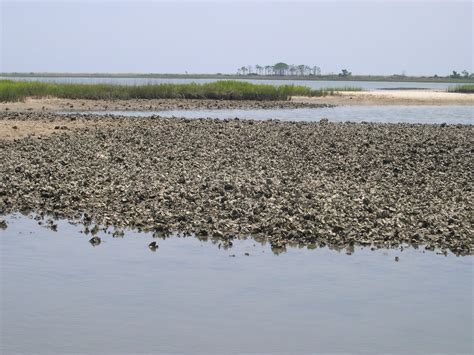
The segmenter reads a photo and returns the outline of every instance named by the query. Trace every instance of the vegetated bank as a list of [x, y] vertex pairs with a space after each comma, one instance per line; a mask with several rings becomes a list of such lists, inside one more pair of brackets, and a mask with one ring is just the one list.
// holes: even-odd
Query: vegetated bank
[[0, 141], [0, 215], [19, 211], [83, 221], [94, 231], [105, 225], [151, 231], [159, 238], [174, 232], [212, 240], [230, 247], [233, 239], [250, 237], [270, 243], [275, 251], [284, 250], [287, 245], [344, 248], [350, 253], [358, 246], [390, 248], [408, 245], [453, 252], [458, 255], [472, 254], [473, 235], [472, 222], [472, 153], [474, 125], [365, 124], [318, 122], [296, 122], [196, 119], [134, 118], [87, 115], [57, 115], [49, 113], [21, 113], [1, 112], [0, 129], [20, 129], [20, 122], [53, 125], [55, 134]]
[[466, 85], [456, 86], [448, 89], [449, 92], [464, 93], [474, 93], [474, 84], [470, 85]]
[[305, 96], [309, 97], [331, 95], [338, 91], [360, 91], [360, 88], [332, 88], [315, 90], [304, 86], [284, 85], [279, 86], [258, 84], [254, 84], [246, 82], [227, 80], [201, 84], [193, 83], [188, 84], [126, 85], [102, 84], [80, 84], [50, 83], [34, 81], [22, 81], [0, 80], [0, 101], [6, 102], [11, 101], [22, 101], [28, 97], [37, 98], [51, 97], [71, 99], [116, 100], [143, 99], [203, 99], [272, 101], [279, 100], [287, 100], [293, 96]]

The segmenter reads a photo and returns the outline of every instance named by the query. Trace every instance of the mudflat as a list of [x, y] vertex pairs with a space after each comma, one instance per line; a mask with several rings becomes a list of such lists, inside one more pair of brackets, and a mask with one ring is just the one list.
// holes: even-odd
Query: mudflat
[[472, 184], [474, 127], [470, 125], [361, 124], [351, 123], [255, 121], [198, 119], [135, 118], [88, 115], [58, 115], [50, 113], [22, 113], [2, 112], [0, 116], [0, 127], [26, 124], [54, 127], [42, 135], [0, 140], [0, 215], [19, 211], [80, 221], [93, 231], [106, 226], [153, 231], [156, 237], [165, 237], [172, 232], [215, 240], [225, 247], [232, 246], [232, 239], [251, 237], [269, 242], [275, 251], [284, 250], [288, 244], [312, 247], [325, 246], [351, 251], [356, 246], [388, 248], [410, 245], [462, 255], [472, 254]]
[[427, 90], [379, 90], [381, 91], [337, 92], [333, 95], [318, 97], [293, 97], [290, 101], [214, 100], [156, 99], [107, 100], [64, 99], [54, 98], [45, 98], [39, 99], [29, 98], [22, 102], [0, 102], [0, 111], [9, 111], [18, 112], [31, 111], [35, 112], [42, 111], [58, 111], [62, 112], [79, 111], [102, 111], [106, 110], [127, 111], [153, 111], [183, 109], [236, 109], [249, 108], [253, 109], [280, 108], [308, 108], [329, 107], [337, 105], [461, 105], [474, 105], [474, 94], [455, 93]]
[[39, 99], [29, 98], [24, 101], [14, 102], [0, 102], [0, 111], [21, 112], [39, 112], [46, 111], [53, 112], [98, 111], [110, 110], [123, 111], [154, 111], [184, 109], [260, 109], [293, 108], [299, 108], [304, 107], [309, 108], [330, 107], [334, 105], [318, 102], [278, 101], [231, 100], [223, 100], [179, 99], [143, 99], [121, 100], [97, 100], [75, 99], [43, 98]]
[[40, 137], [50, 135], [59, 131], [65, 131], [73, 129], [86, 128], [93, 128], [102, 125], [110, 126], [114, 122], [104, 122], [96, 120], [92, 121], [85, 117], [78, 117], [73, 120], [30, 120], [16, 119], [2, 120], [0, 127], [0, 140], [10, 140], [28, 137]]

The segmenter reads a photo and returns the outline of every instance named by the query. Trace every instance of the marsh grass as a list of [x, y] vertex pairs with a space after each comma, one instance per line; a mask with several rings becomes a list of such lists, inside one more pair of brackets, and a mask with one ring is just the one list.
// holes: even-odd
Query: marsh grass
[[314, 90], [304, 86], [285, 85], [279, 86], [256, 84], [229, 80], [200, 84], [194, 83], [186, 84], [130, 85], [52, 83], [33, 81], [22, 81], [0, 80], [0, 101], [24, 101], [27, 97], [38, 98], [51, 97], [73, 99], [111, 100], [116, 99], [207, 99], [246, 100], [287, 100], [292, 96], [305, 96], [309, 97], [331, 95], [338, 91], [360, 91], [360, 88], [329, 88]]
[[451, 87], [447, 90], [450, 92], [465, 93], [474, 93], [474, 84], [467, 84], [465, 85]]
[[329, 87], [321, 89], [324, 93], [322, 96], [329, 95], [334, 95], [338, 93], [336, 92], [341, 92], [345, 91], [352, 92], [363, 91], [363, 89], [359, 87], [354, 87], [347, 86], [343, 87]]

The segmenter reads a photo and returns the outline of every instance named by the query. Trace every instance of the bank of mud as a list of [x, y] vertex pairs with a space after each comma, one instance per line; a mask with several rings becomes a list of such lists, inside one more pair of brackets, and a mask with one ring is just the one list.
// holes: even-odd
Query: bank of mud
[[[54, 124], [52, 132], [39, 136], [28, 135], [18, 139], [0, 139], [0, 215], [19, 212], [59, 217], [84, 222], [91, 231], [106, 226], [152, 231], [156, 237], [163, 237], [172, 232], [217, 240], [224, 246], [230, 246], [234, 238], [252, 237], [270, 242], [274, 250], [284, 250], [288, 245], [327, 246], [351, 250], [356, 246], [391, 248], [406, 244], [445, 251], [449, 250], [458, 255], [472, 255], [472, 216], [473, 126], [463, 125], [357, 124], [353, 123], [254, 121], [235, 120], [139, 118], [70, 115], [64, 116], [47, 113], [6, 113], [0, 114], [0, 125], [6, 126], [10, 121]], [[70, 127], [75, 121], [85, 122], [77, 127]]]
[[121, 100], [98, 100], [76, 99], [44, 98], [38, 99], [32, 98], [28, 98], [24, 101], [14, 102], [0, 102], [0, 111], [15, 112], [66, 112], [89, 111], [158, 111], [188, 109], [190, 110], [203, 109], [267, 109], [290, 108], [311, 108], [334, 107], [334, 104], [328, 104], [324, 102], [306, 102], [305, 100], [269, 101], [242, 100], [182, 99], [143, 99]]

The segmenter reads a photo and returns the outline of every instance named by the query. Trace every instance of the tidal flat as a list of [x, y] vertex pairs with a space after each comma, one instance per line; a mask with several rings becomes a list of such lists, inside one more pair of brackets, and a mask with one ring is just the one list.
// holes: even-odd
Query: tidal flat
[[[408, 90], [404, 89], [392, 90], [387, 89], [381, 90], [343, 91], [335, 91], [330, 95], [315, 97], [293, 96], [288, 100], [235, 100], [213, 99], [204, 100], [194, 99], [89, 99], [73, 99], [50, 97], [37, 98], [28, 97], [21, 101], [0, 102], [0, 111], [19, 112], [37, 111], [58, 112], [91, 111], [148, 111], [214, 109], [265, 109], [320, 108], [340, 106], [388, 106], [393, 105], [416, 106], [474, 106], [474, 98], [472, 94], [434, 90]], [[327, 88], [323, 90], [332, 90]]]
[[230, 247], [237, 239], [252, 238], [269, 243], [275, 252], [284, 251], [288, 246], [327, 247], [346, 250], [349, 254], [358, 246], [376, 248], [398, 248], [403, 245], [418, 246], [446, 254], [449, 250], [456, 255], [472, 255], [472, 170], [473, 125], [398, 124], [303, 122], [163, 118], [154, 116], [146, 118], [40, 113], [4, 113], [0, 114], [1, 131], [18, 131], [22, 122], [50, 128], [41, 132], [32, 130], [21, 138], [14, 135], [0, 140], [0, 215], [18, 212], [63, 218], [83, 223], [93, 234], [106, 227], [152, 232], [155, 237], [164, 238], [170, 234], [194, 235], [203, 240], [214, 240], [224, 247]]

